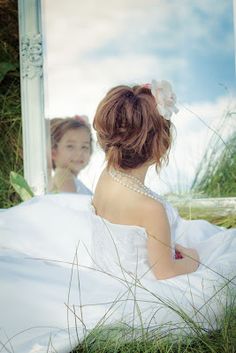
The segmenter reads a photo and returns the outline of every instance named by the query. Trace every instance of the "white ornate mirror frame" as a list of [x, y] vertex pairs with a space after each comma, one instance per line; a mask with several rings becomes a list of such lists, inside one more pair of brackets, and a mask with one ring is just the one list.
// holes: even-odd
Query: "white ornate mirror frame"
[[46, 139], [50, 131], [46, 126], [44, 110], [44, 83], [43, 60], [43, 55], [44, 51], [43, 46], [42, 21], [41, 10], [41, 0], [18, 0], [19, 22], [20, 46], [21, 91], [22, 114], [23, 136], [24, 166], [24, 176], [36, 195], [44, 194], [47, 190], [48, 179], [47, 154], [46, 153], [50, 139]]

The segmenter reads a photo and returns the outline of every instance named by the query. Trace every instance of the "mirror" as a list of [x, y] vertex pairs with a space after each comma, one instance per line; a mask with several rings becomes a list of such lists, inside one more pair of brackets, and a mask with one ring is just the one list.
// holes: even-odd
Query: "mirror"
[[[197, 197], [228, 197], [235, 196], [235, 190], [226, 190], [220, 178], [212, 190], [204, 184], [214, 173], [220, 159], [231, 161], [233, 157], [232, 150], [235, 146], [236, 125], [235, 116], [235, 71], [233, 1], [229, 0], [214, 3], [210, 0], [200, 1], [128, 0], [99, 1], [99, 5], [95, 0], [84, 1], [72, 0], [69, 3], [63, 0], [41, 0], [44, 47], [44, 115], [46, 119], [84, 114], [88, 116], [91, 124], [98, 103], [110, 87], [123, 83], [127, 84], [146, 83], [154, 79], [160, 80], [165, 79], [171, 82], [177, 95], [179, 113], [173, 117], [173, 122], [176, 127], [176, 134], [168, 165], [158, 177], [154, 169], [150, 170], [147, 179], [147, 185], [161, 194], [174, 194], [189, 195], [190, 189], [194, 184]], [[94, 152], [89, 164], [78, 176], [88, 188], [93, 190], [100, 172], [104, 164], [104, 156], [95, 143]], [[50, 143], [42, 140], [45, 149]]]

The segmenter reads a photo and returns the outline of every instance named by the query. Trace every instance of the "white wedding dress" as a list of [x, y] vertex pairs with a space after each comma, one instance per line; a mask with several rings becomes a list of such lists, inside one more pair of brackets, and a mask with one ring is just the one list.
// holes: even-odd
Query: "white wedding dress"
[[196, 248], [200, 255], [201, 264], [197, 271], [191, 274], [178, 276], [167, 280], [156, 280], [148, 264], [146, 247], [147, 235], [143, 227], [114, 224], [96, 215], [91, 203], [91, 196], [74, 194], [59, 194], [36, 197], [18, 206], [0, 212], [0, 352], [31, 353], [61, 352], [69, 353], [93, 328], [104, 327], [116, 328], [121, 333], [123, 329], [130, 338], [140, 336], [143, 327], [146, 334], [152, 336], [156, 330], [184, 334], [194, 331], [194, 322], [207, 330], [215, 329], [219, 324], [226, 305], [235, 294], [236, 282], [236, 229], [226, 230], [204, 221], [187, 221], [180, 218], [172, 206], [163, 201], [170, 222], [173, 246], [177, 242], [185, 246]]

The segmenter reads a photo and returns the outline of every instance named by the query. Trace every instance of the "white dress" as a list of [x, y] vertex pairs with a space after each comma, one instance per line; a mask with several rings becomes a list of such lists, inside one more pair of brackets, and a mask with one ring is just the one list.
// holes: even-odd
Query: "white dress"
[[77, 193], [87, 195], [92, 195], [92, 194], [91, 190], [87, 188], [85, 184], [79, 179], [75, 177], [74, 180], [75, 180], [76, 190]]
[[200, 255], [201, 264], [198, 270], [192, 274], [179, 276], [166, 280], [156, 280], [148, 264], [146, 247], [147, 235], [143, 227], [114, 224], [96, 215], [91, 203], [91, 196], [74, 194], [58, 194], [39, 197], [0, 213], [0, 352], [33, 353], [43, 353], [50, 352], [69, 353], [90, 330], [101, 326], [116, 328], [117, 332], [126, 332], [128, 338], [137, 337], [145, 328], [145, 333], [151, 336], [158, 330], [184, 334], [194, 331], [185, 315], [191, 318], [193, 324], [198, 323], [204, 330], [216, 329], [226, 304], [235, 295], [236, 281], [236, 229], [226, 230], [204, 221], [186, 221], [180, 218], [174, 208], [163, 201], [171, 227], [172, 242], [196, 248]]

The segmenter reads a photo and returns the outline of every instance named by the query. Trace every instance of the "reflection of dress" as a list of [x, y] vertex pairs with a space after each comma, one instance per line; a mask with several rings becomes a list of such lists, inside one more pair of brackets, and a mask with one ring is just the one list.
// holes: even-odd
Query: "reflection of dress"
[[[203, 221], [183, 221], [169, 204], [164, 203], [170, 223], [173, 243], [177, 241], [184, 246], [195, 247], [199, 252], [202, 264], [197, 271], [189, 275], [183, 275], [167, 280], [157, 281], [148, 266], [146, 245], [147, 235], [143, 227], [114, 224], [96, 215], [91, 203], [91, 196], [72, 194], [59, 194], [38, 197], [6, 211], [0, 212], [0, 329], [0, 342], [1, 352], [12, 352], [25, 353], [68, 352], [85, 333], [99, 323], [116, 324], [127, 323], [126, 327], [138, 329], [142, 324], [151, 335], [154, 327], [162, 324], [162, 330], [166, 330], [177, 323], [181, 333], [186, 325], [177, 310], [182, 309], [196, 322], [209, 329], [216, 326], [216, 317], [221, 315], [226, 298], [227, 291], [231, 290], [235, 291], [236, 281], [236, 230], [225, 230]], [[222, 284], [232, 279], [230, 285], [221, 290]]]
[[92, 195], [92, 192], [86, 187], [82, 181], [77, 178], [75, 178], [76, 192], [80, 194], [91, 195]]

